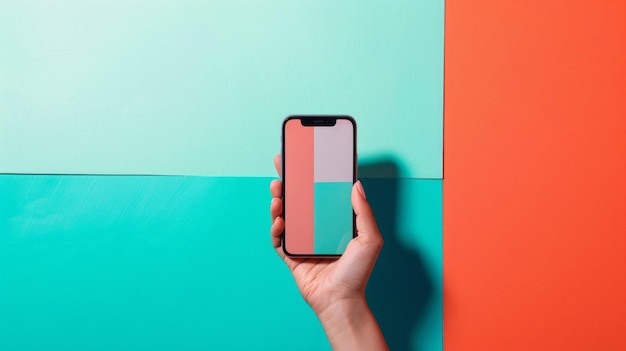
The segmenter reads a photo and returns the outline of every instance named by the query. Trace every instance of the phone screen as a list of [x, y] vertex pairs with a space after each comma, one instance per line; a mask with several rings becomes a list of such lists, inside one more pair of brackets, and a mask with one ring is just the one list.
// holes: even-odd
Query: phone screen
[[354, 233], [353, 209], [351, 203], [351, 191], [355, 176], [355, 141], [355, 127], [352, 119], [337, 118], [335, 125], [304, 125], [298, 117], [286, 121], [284, 127], [283, 169], [284, 187], [284, 205], [285, 233], [283, 245], [286, 253], [292, 255], [339, 255], [343, 253]]

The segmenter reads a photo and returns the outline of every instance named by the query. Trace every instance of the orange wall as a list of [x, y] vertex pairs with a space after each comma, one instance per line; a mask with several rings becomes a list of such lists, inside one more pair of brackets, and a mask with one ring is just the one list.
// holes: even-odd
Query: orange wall
[[626, 350], [626, 1], [470, 1], [448, 0], [446, 4], [444, 216], [444, 345], [447, 350]]

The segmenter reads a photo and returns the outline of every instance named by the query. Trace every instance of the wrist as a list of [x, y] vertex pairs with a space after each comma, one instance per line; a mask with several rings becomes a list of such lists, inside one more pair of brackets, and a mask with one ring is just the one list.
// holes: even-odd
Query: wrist
[[334, 350], [387, 350], [386, 343], [377, 323], [368, 305], [364, 296], [340, 299], [329, 305], [322, 311], [316, 312]]
[[321, 309], [314, 309], [315, 312], [323, 326], [327, 326], [332, 327], [339, 324], [343, 325], [345, 323], [349, 322], [353, 319], [364, 314], [369, 313], [370, 310], [368, 305], [364, 296], [357, 296], [350, 298], [342, 298], [336, 299]]

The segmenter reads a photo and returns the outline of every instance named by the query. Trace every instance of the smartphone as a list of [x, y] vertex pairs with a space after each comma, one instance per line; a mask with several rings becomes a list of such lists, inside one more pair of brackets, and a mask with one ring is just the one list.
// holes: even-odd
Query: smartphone
[[334, 257], [342, 255], [351, 239], [356, 236], [355, 225], [355, 217], [351, 202], [351, 191], [356, 178], [356, 121], [350, 116], [325, 116], [290, 116], [285, 119], [282, 126], [282, 162], [284, 231], [282, 245], [286, 255], [298, 257]]

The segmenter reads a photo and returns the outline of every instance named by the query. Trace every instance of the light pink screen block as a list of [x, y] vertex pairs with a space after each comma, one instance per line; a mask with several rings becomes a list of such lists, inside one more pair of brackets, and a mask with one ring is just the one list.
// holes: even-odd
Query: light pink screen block
[[331, 127], [315, 127], [314, 138], [314, 160], [315, 164], [314, 171], [314, 182], [347, 182], [353, 180], [353, 157], [354, 153], [353, 146], [353, 127], [351, 122], [347, 120], [337, 120], [336, 125]]

